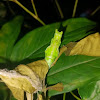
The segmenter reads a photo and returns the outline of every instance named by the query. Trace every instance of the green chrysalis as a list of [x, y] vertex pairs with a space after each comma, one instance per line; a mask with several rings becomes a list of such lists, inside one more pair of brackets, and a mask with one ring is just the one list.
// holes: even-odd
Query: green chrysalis
[[50, 69], [51, 64], [52, 64], [59, 54], [59, 47], [61, 43], [61, 39], [63, 32], [61, 31], [60, 33], [56, 28], [55, 33], [53, 38], [52, 38], [50, 46], [47, 47], [45, 51], [45, 59], [47, 62]]

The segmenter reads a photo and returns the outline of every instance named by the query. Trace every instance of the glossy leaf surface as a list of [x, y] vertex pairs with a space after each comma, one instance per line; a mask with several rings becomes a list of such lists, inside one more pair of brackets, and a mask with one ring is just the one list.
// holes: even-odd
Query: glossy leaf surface
[[31, 59], [44, 57], [44, 52], [47, 46], [49, 45], [50, 41], [54, 34], [55, 29], [62, 30], [64, 32], [64, 36], [62, 40], [62, 45], [69, 43], [71, 41], [75, 41], [80, 39], [89, 34], [91, 32], [87, 32], [89, 31], [93, 28], [95, 27], [96, 23], [89, 20], [85, 18], [74, 18], [67, 20], [62, 23], [61, 22], [48, 25], [35, 29], [32, 31], [28, 33], [16, 44], [14, 48], [11, 56], [11, 60], [16, 61], [20, 61], [26, 59], [26, 58]]
[[91, 81], [87, 84], [86, 84], [81, 88], [79, 89], [79, 93], [82, 99], [83, 100], [100, 100], [100, 80], [98, 81]]
[[34, 55], [37, 55], [34, 53], [38, 53], [36, 52], [41, 50], [40, 49], [44, 50], [40, 52], [44, 52], [45, 49], [47, 45], [50, 41], [54, 34], [56, 28], [58, 29], [60, 25], [60, 23], [54, 23], [56, 24], [48, 25], [47, 25], [43, 27], [38, 28], [28, 33], [26, 33], [28, 34], [23, 37], [25, 38], [23, 38], [16, 44], [14, 48], [11, 56], [11, 60], [16, 61], [20, 61], [26, 58], [32, 57], [32, 55], [34, 59]]
[[92, 32], [91, 30], [96, 26], [96, 23], [87, 19], [88, 18], [73, 18], [69, 19], [65, 21], [62, 23], [65, 28], [64, 37], [63, 42], [62, 40], [62, 45], [65, 44], [69, 43], [70, 42], [79, 40], [86, 36]]
[[21, 26], [23, 21], [23, 17], [22, 16], [18, 16], [11, 21], [3, 25], [0, 31], [0, 55], [1, 59], [5, 59], [9, 58], [12, 52], [12, 49], [15, 42], [16, 41], [21, 29]]
[[100, 64], [99, 60], [100, 62], [100, 57], [96, 57], [84, 56], [79, 55], [81, 56], [76, 55], [78, 56], [66, 56], [63, 54], [59, 59], [55, 65], [55, 66], [52, 67], [49, 72], [47, 77], [47, 81], [48, 85], [52, 85], [61, 82], [59, 83], [63, 83], [64, 89], [62, 92], [53, 91], [49, 91], [49, 94], [50, 96], [59, 94], [72, 91], [73, 90], [77, 88], [81, 87], [85, 84], [87, 83], [93, 78], [100, 75]]

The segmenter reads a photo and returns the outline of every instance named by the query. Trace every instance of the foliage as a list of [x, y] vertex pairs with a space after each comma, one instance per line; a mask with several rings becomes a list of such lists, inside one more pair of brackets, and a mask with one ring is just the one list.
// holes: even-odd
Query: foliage
[[[17, 67], [14, 69], [22, 75], [21, 77], [23, 77], [27, 74], [29, 78], [30, 76], [34, 74], [33, 71], [37, 74], [40, 79], [39, 81], [44, 80], [47, 72], [48, 72], [47, 77], [46, 76], [47, 81], [47, 85], [52, 87], [47, 87], [48, 91], [48, 96], [53, 96], [55, 95], [73, 91], [73, 90], [78, 89], [80, 95], [83, 100], [99, 100], [100, 98], [99, 93], [100, 89], [99, 82], [100, 78], [99, 77], [100, 73], [99, 68], [99, 63], [100, 57], [81, 55], [73, 55], [67, 56], [63, 53], [54, 66], [48, 71], [48, 68], [45, 61], [43, 60], [38, 60], [37, 62], [33, 62], [34, 60], [42, 58], [45, 58], [45, 53], [44, 55], [45, 50], [50, 43], [51, 40], [54, 34], [55, 29], [57, 29], [61, 31], [63, 31], [63, 35], [62, 42], [60, 48], [61, 48], [68, 43], [74, 41], [72, 42], [78, 41], [91, 33], [93, 33], [92, 29], [96, 26], [96, 23], [85, 18], [73, 18], [66, 20], [62, 22], [59, 22], [43, 26], [35, 29], [27, 33], [24, 37], [19, 40], [18, 41], [18, 36], [21, 30], [21, 26], [23, 21], [23, 17], [21, 16], [17, 16], [12, 20], [3, 25], [0, 31], [0, 65], [3, 64], [7, 63], [8, 60], [12, 63], [16, 63], [15, 62], [19, 63], [23, 61], [23, 64], [26, 64], [26, 59], [27, 61], [27, 65], [28, 67]], [[7, 93], [8, 89], [4, 84], [0, 84], [0, 91], [2, 94], [2, 98], [0, 95], [0, 99], [5, 100], [6, 97], [7, 99], [8, 100], [14, 100], [14, 98], [8, 95], [12, 93], [8, 92]], [[61, 87], [62, 89], [62, 85], [59, 84], [54, 86], [50, 86], [58, 83], [62, 83], [64, 89], [61, 91], [53, 88], [57, 88]], [[0, 77], [4, 80], [4, 76], [3, 78], [0, 71]], [[33, 63], [28, 64], [31, 60]], [[90, 49], [94, 49], [95, 43], [93, 47]], [[29, 66], [32, 69], [27, 69]], [[10, 85], [7, 86], [11, 89]], [[37, 71], [36, 67], [37, 68], [39, 69]], [[7, 84], [9, 83], [4, 82]], [[26, 90], [24, 91], [27, 91], [27, 87]], [[13, 66], [8, 66], [11, 67]], [[28, 74], [31, 73], [30, 75]]]

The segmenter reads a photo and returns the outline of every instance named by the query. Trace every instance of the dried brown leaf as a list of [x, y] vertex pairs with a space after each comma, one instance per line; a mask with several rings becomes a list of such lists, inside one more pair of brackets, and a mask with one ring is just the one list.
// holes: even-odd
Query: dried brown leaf
[[31, 94], [27, 92], [26, 93], [27, 100], [33, 100], [33, 93]]
[[24, 100], [24, 91], [21, 89], [16, 88], [9, 85], [7, 85], [8, 87], [11, 91], [14, 97], [19, 100]]
[[0, 70], [0, 77], [3, 81], [4, 83], [5, 81], [5, 84], [9, 85], [9, 86], [14, 88], [14, 87], [28, 92], [31, 93], [35, 92], [36, 90], [34, 84], [31, 79], [27, 76], [23, 76], [15, 71], [13, 70], [7, 71], [9, 70], [2, 69], [4, 70]]
[[49, 89], [59, 91], [63, 91], [63, 87], [64, 88], [62, 83], [58, 83], [58, 84], [48, 87], [47, 86], [47, 91]]
[[37, 100], [43, 100], [42, 95], [40, 94], [38, 94], [38, 96]]
[[43, 59], [44, 60], [40, 60], [27, 64], [27, 67], [28, 65], [31, 70], [32, 68], [32, 72], [33, 71], [39, 76], [41, 80], [44, 80], [48, 71], [48, 67], [49, 69], [47, 62]]
[[100, 56], [100, 35], [98, 32], [94, 34], [92, 34], [83, 39], [79, 41], [76, 45], [71, 51], [70, 55], [82, 55], [95, 56]]
[[39, 91], [40, 90], [42, 89], [42, 81], [41, 80], [35, 72], [33, 71], [32, 70], [29, 66], [23, 65], [19, 65], [18, 68], [17, 66], [15, 70], [19, 73], [24, 76], [28, 76], [31, 80], [34, 86], [35, 90]]
[[71, 42], [66, 45], [67, 49], [65, 52], [65, 55], [68, 56], [69, 55], [71, 51], [77, 43], [78, 42]]

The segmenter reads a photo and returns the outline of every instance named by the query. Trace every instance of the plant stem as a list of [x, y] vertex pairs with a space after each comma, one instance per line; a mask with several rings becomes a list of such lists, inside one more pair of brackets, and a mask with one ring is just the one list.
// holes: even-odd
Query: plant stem
[[45, 78], [43, 81], [43, 86], [44, 92], [43, 90], [44, 94], [45, 99], [46, 97], [46, 89], [45, 82]]
[[36, 16], [38, 16], [35, 5], [33, 0], [31, 0], [32, 6], [34, 10]]
[[55, 0], [55, 2], [59, 12], [62, 19], [64, 18], [63, 13], [59, 4], [57, 0]]
[[27, 92], [26, 93], [27, 100], [33, 100], [33, 93], [31, 94]]
[[75, 17], [76, 10], [78, 2], [78, 0], [75, 0], [75, 2], [73, 12], [72, 17]]
[[50, 98], [49, 96], [47, 100], [50, 100]]
[[69, 92], [78, 100], [82, 100], [80, 98], [76, 96], [73, 92]]
[[24, 6], [17, 0], [8, 0], [14, 2], [20, 6], [22, 8], [34, 18], [39, 21], [42, 25], [45, 25], [45, 23], [38, 17], [29, 10]]
[[100, 11], [100, 6], [98, 6], [91, 14], [92, 17], [99, 9]]
[[63, 96], [63, 100], [66, 100], [66, 93], [64, 93]]

